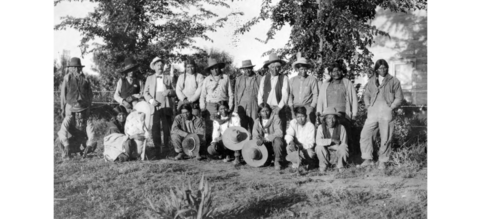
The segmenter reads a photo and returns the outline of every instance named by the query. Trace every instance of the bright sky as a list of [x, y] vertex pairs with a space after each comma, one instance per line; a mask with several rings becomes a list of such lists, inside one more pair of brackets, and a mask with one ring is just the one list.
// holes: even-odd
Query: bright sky
[[[228, 9], [221, 7], [209, 7], [209, 9], [214, 8], [213, 12], [222, 17], [232, 12], [243, 11], [245, 16], [240, 16], [235, 19], [230, 19], [222, 29], [218, 29], [217, 32], [208, 33], [208, 36], [212, 38], [214, 42], [209, 42], [199, 39], [197, 45], [201, 48], [208, 48], [213, 47], [227, 52], [235, 56], [234, 65], [239, 66], [241, 65], [242, 60], [251, 59], [256, 69], [260, 68], [263, 62], [268, 57], [262, 57], [261, 54], [273, 48], [279, 48], [284, 46], [288, 42], [290, 31], [290, 27], [285, 27], [275, 35], [275, 39], [270, 41], [266, 45], [254, 39], [257, 38], [264, 40], [270, 25], [270, 21], [264, 21], [254, 26], [249, 32], [243, 35], [233, 36], [234, 30], [247, 21], [258, 15], [260, 10], [262, 1], [256, 0], [238, 0], [240, 1], [229, 2], [232, 7]], [[81, 54], [79, 47], [81, 36], [79, 32], [72, 29], [58, 31], [54, 31], [54, 58], [58, 58], [63, 50], [70, 50], [70, 57], [76, 56], [80, 58]], [[63, 2], [54, 7], [54, 25], [60, 23], [60, 18], [69, 15], [75, 17], [84, 17], [95, 9], [95, 4], [88, 2]], [[86, 54], [82, 59], [82, 64], [85, 65], [84, 72], [87, 73], [95, 74], [91, 68], [93, 64], [92, 58], [92, 54]]]

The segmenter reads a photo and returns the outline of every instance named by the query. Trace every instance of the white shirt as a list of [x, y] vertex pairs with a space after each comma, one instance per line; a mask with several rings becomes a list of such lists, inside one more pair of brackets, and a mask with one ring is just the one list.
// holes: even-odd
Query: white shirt
[[380, 75], [378, 75], [379, 84], [382, 85], [383, 81], [385, 77], [383, 77]]
[[[213, 122], [213, 126], [212, 141], [214, 142], [218, 142], [217, 138], [220, 138], [225, 131], [226, 130], [230, 127], [236, 126], [240, 126], [240, 118], [237, 113], [232, 113], [232, 115], [230, 121], [228, 121], [221, 125], [215, 120]], [[227, 117], [225, 117], [221, 116], [221, 119], [227, 119]]]
[[[269, 119], [262, 119], [262, 126], [265, 127], [269, 121]], [[268, 133], [264, 133], [264, 138], [268, 139], [267, 138], [267, 136], [270, 134]]]
[[162, 92], [166, 90], [166, 87], [164, 83], [163, 82], [163, 77], [164, 77], [162, 74], [161, 76], [156, 78], [156, 92]]
[[315, 127], [312, 123], [308, 121], [302, 126], [298, 124], [296, 119], [290, 121], [289, 128], [287, 129], [285, 139], [287, 144], [288, 144], [294, 140], [294, 138], [301, 144], [304, 149], [314, 148], [315, 138]]
[[[288, 77], [284, 75], [283, 85], [281, 90], [282, 92], [282, 96], [281, 100], [277, 103], [275, 88], [276, 87], [279, 76], [280, 75], [274, 76], [271, 75], [271, 92], [270, 92], [268, 97], [267, 102], [271, 107], [276, 106], [280, 108], [283, 108], [285, 104], [287, 104], [288, 99], [289, 95], [288, 90], [289, 86]], [[263, 76], [260, 82], [260, 86], [258, 92], [258, 102], [259, 104], [263, 102], [264, 82], [266, 76]]]

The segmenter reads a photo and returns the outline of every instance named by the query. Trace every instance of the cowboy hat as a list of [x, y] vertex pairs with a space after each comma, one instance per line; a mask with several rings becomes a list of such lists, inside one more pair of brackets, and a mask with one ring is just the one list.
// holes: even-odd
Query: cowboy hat
[[75, 113], [83, 111], [88, 108], [87, 104], [82, 101], [83, 102], [78, 102], [74, 105], [72, 107], [70, 110], [72, 113]]
[[68, 67], [84, 67], [81, 63], [81, 62], [80, 58], [74, 57], [73, 56], [67, 66]]
[[208, 67], [205, 68], [205, 71], [207, 71], [214, 67], [219, 66], [220, 68], [224, 68], [225, 67], [225, 63], [219, 62], [215, 59], [211, 58], [208, 58]]
[[242, 67], [241, 65], [240, 69], [247, 68], [251, 68], [255, 66], [254, 64], [253, 66], [251, 60], [245, 60], [243, 61], [242, 62]]
[[226, 147], [231, 150], [235, 151], [240, 150], [243, 148], [243, 144], [250, 139], [250, 135], [248, 131], [244, 128], [239, 126], [233, 126], [235, 127], [230, 127], [226, 130], [224, 132], [222, 135], [222, 141], [225, 147]]
[[245, 142], [242, 149], [242, 155], [244, 159], [245, 162], [249, 165], [255, 167], [260, 167], [266, 164], [269, 154], [266, 146], [264, 145], [259, 146], [256, 144], [256, 140], [252, 140]]
[[313, 67], [312, 66], [306, 58], [302, 57], [301, 57], [297, 59], [296, 62], [295, 61], [292, 65], [293, 68], [298, 68], [300, 64], [301, 65], [305, 65], [309, 68]]
[[284, 65], [286, 62], [285, 61], [280, 59], [277, 55], [278, 54], [272, 53], [269, 55], [269, 59], [264, 63], [264, 67], [267, 66], [272, 63], [277, 62], [281, 63], [281, 65]]
[[124, 66], [122, 70], [121, 69], [120, 74], [122, 74], [128, 72], [133, 69], [139, 66], [138, 65], [132, 58], [131, 58], [129, 57], [124, 60]]
[[153, 70], [156, 70], [154, 68], [154, 64], [159, 61], [163, 62], [162, 61], [162, 59], [158, 57], [155, 57], [150, 64], [150, 68]]
[[328, 115], [332, 115], [341, 116], [340, 111], [339, 112], [336, 108], [332, 107], [329, 107], [325, 109], [322, 114], [323, 117]]
[[190, 157], [194, 157], [199, 156], [200, 144], [200, 139], [198, 135], [193, 133], [194, 134], [189, 134], [183, 139], [182, 144], [182, 148], [185, 154], [189, 156]]

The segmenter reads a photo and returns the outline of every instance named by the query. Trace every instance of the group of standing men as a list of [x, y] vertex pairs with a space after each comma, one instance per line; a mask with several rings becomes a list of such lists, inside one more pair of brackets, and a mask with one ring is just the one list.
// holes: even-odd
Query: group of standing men
[[[280, 170], [287, 161], [291, 162], [293, 168], [299, 168], [303, 164], [318, 166], [322, 173], [330, 166], [330, 153], [337, 153], [338, 157], [336, 166], [341, 172], [350, 153], [357, 153], [353, 140], [350, 125], [357, 115], [358, 103], [356, 92], [352, 82], [343, 77], [344, 69], [341, 64], [335, 63], [328, 68], [329, 74], [328, 80], [322, 82], [307, 74], [312, 66], [307, 58], [299, 57], [292, 65], [300, 74], [290, 79], [280, 71], [286, 62], [272, 53], [262, 67], [269, 69], [264, 76], [257, 75], [250, 60], [243, 61], [241, 67], [242, 75], [236, 78], [234, 87], [228, 76], [223, 74], [225, 64], [209, 58], [206, 70], [211, 74], [206, 77], [200, 73], [194, 60], [189, 58], [185, 62], [185, 72], [178, 77], [175, 83], [169, 71], [164, 71], [164, 61], [157, 57], [152, 60], [150, 68], [156, 72], [146, 79], [145, 85], [135, 77], [137, 65], [130, 59], [126, 60], [122, 78], [118, 81], [114, 99], [130, 112], [135, 104], [143, 98], [150, 104], [153, 110], [151, 134], [158, 155], [166, 147], [170, 138], [176, 154], [175, 159], [180, 160], [194, 155], [185, 153], [183, 142], [191, 133], [201, 137], [204, 151], [215, 157], [223, 158], [227, 162], [231, 161], [234, 154], [234, 164], [239, 164], [241, 155], [248, 164], [263, 162], [258, 166], [267, 165], [272, 159], [276, 170]], [[373, 165], [373, 137], [379, 131], [381, 135], [381, 143], [379, 151], [379, 168], [383, 169], [389, 159], [393, 129], [393, 110], [399, 107], [403, 96], [399, 81], [388, 73], [388, 63], [382, 59], [376, 62], [374, 68], [376, 74], [369, 80], [364, 93], [364, 101], [368, 111], [368, 117], [361, 133], [360, 147], [364, 161], [361, 166]], [[79, 112], [87, 112], [92, 100], [92, 93], [81, 71], [80, 59], [73, 57], [70, 65], [73, 72], [65, 76], [61, 94], [61, 107], [66, 116], [59, 135], [59, 146], [64, 153], [64, 157], [70, 157], [73, 135], [66, 134], [70, 123], [75, 123], [77, 117], [84, 118]], [[85, 146], [84, 155], [94, 149], [88, 123], [83, 123], [86, 127], [83, 138], [88, 140]], [[232, 149], [231, 145], [237, 144], [241, 132], [246, 132], [250, 139], [243, 139], [249, 150]], [[243, 127], [233, 131], [232, 127]], [[203, 159], [198, 152], [196, 158]], [[266, 160], [263, 156], [274, 157]]]

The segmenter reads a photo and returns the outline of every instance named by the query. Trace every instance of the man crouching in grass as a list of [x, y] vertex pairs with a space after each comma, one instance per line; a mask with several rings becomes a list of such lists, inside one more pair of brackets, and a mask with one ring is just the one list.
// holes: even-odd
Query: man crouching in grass
[[320, 126], [318, 127], [316, 141], [317, 146], [315, 150], [319, 161], [319, 169], [321, 173], [326, 173], [327, 168], [330, 164], [330, 151], [335, 151], [338, 157], [337, 166], [339, 172], [343, 172], [344, 165], [347, 161], [348, 155], [348, 150], [346, 129], [338, 123], [338, 117], [341, 115], [335, 108], [329, 107], [325, 109], [322, 115], [324, 120]]
[[[204, 122], [202, 118], [192, 114], [192, 106], [188, 103], [180, 106], [181, 114], [176, 116], [173, 123], [171, 133], [171, 137], [175, 152], [177, 153], [175, 160], [179, 160], [186, 159], [187, 157], [183, 150], [182, 146], [182, 142], [187, 135], [192, 134], [196, 134], [202, 136], [204, 135]], [[200, 160], [203, 158], [198, 155], [196, 160]]]
[[285, 140], [288, 145], [287, 150], [287, 155], [286, 159], [292, 163], [292, 169], [295, 170], [300, 167], [304, 170], [303, 166], [301, 167], [301, 163], [308, 164], [308, 168], [314, 166], [316, 155], [314, 150], [315, 138], [315, 126], [311, 122], [307, 120], [307, 109], [303, 106], [294, 108], [295, 119], [291, 120], [288, 128], [286, 132]]

